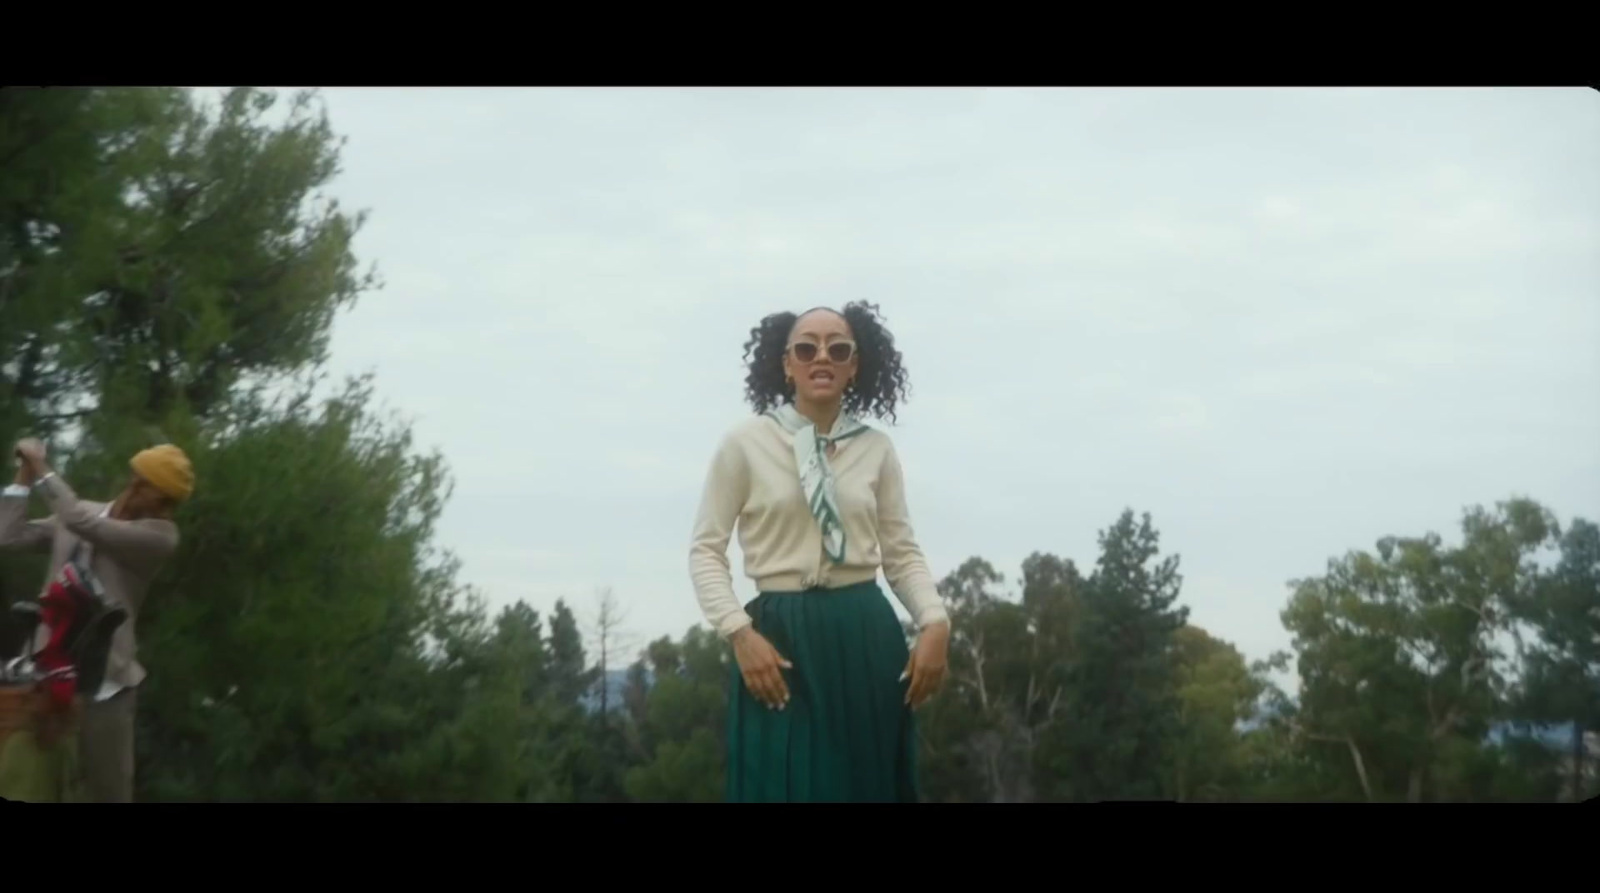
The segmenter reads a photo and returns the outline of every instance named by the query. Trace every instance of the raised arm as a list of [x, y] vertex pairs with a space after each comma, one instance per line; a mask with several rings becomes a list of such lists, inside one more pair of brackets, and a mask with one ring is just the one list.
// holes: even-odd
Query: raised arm
[[887, 450], [877, 483], [877, 491], [880, 550], [885, 576], [896, 596], [907, 609], [919, 629], [941, 622], [948, 623], [949, 618], [910, 522], [903, 471], [891, 441]]
[[80, 501], [70, 486], [57, 475], [49, 473], [35, 487], [50, 506], [57, 524], [72, 532], [102, 552], [130, 565], [149, 568], [157, 566], [176, 550], [179, 539], [177, 527], [170, 521], [152, 518], [128, 521], [114, 519], [90, 508]]
[[29, 522], [26, 516], [31, 489], [23, 481], [25, 476], [19, 473], [18, 482], [4, 488], [0, 493], [0, 550], [44, 552], [48, 550], [53, 540], [55, 525], [53, 517]]
[[706, 619], [722, 637], [727, 638], [753, 623], [735, 595], [727, 548], [750, 489], [749, 467], [738, 445], [730, 434], [719, 446], [707, 475], [692, 534], [689, 564], [691, 578], [698, 602]]

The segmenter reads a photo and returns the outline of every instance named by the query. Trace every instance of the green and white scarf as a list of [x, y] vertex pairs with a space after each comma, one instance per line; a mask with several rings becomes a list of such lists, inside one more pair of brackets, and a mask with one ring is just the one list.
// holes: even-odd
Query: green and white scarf
[[800, 482], [810, 509], [821, 530], [825, 554], [835, 564], [843, 563], [845, 556], [846, 538], [836, 497], [835, 480], [827, 457], [830, 445], [866, 432], [870, 429], [852, 416], [842, 415], [837, 419], [832, 434], [821, 434], [811, 421], [798, 412], [792, 404], [783, 404], [767, 413], [791, 435]]

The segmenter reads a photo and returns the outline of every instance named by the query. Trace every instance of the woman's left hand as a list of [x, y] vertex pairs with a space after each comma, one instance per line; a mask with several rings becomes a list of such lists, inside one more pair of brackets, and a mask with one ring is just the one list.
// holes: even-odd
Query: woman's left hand
[[950, 628], [947, 622], [938, 622], [925, 627], [918, 637], [906, 669], [906, 675], [911, 681], [906, 703], [916, 710], [942, 685], [946, 671]]

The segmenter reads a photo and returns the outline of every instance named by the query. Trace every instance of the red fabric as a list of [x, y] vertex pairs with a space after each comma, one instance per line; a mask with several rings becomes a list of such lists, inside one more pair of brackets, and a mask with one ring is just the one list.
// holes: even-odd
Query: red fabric
[[74, 592], [79, 581], [69, 564], [52, 582], [46, 594], [41, 600], [41, 623], [48, 631], [47, 642], [34, 658], [38, 668], [52, 675], [43, 683], [54, 706], [64, 709], [70, 705], [76, 692], [76, 677], [74, 663], [67, 647], [74, 633], [88, 618], [84, 606]]

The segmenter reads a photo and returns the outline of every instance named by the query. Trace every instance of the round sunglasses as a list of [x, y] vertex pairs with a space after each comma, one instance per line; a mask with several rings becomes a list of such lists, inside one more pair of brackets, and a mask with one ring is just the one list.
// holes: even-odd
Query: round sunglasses
[[[813, 342], [801, 341], [789, 345], [789, 351], [797, 362], [808, 364], [817, 360], [819, 353], [819, 345]], [[826, 349], [829, 360], [836, 364], [848, 363], [855, 353], [855, 346], [852, 342], [844, 341], [836, 341], [827, 345]]]

